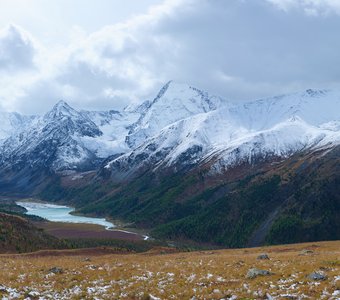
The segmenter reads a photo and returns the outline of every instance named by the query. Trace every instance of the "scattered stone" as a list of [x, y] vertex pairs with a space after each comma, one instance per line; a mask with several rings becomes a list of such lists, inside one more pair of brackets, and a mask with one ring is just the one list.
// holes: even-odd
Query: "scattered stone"
[[283, 297], [281, 298], [292, 300], [300, 298], [296, 295], [288, 294], [281, 294], [280, 297]]
[[234, 264], [238, 266], [242, 266], [246, 263], [242, 260], [239, 261]]
[[30, 291], [28, 294], [29, 297], [34, 298], [34, 299], [39, 297], [40, 295], [40, 293], [36, 291]]
[[89, 265], [88, 264], [87, 269], [92, 270], [96, 270], [99, 268], [97, 266], [93, 265]]
[[308, 279], [318, 281], [322, 281], [327, 279], [327, 276], [322, 272], [314, 272], [310, 274], [307, 277]]
[[252, 268], [250, 269], [249, 269], [247, 274], [246, 277], [246, 278], [251, 279], [256, 278], [258, 276], [268, 276], [274, 274], [267, 270], [261, 270], [256, 268]]
[[266, 293], [266, 299], [269, 300], [274, 300], [274, 298], [268, 293]]
[[[236, 300], [237, 298], [237, 296], [236, 295], [228, 294], [226, 295], [222, 298], [219, 300]], [[195, 300], [198, 298], [193, 299]]]
[[149, 295], [149, 299], [152, 300], [161, 300], [161, 298], [159, 298], [150, 294]]
[[7, 289], [4, 285], [0, 285], [0, 292], [5, 292]]
[[264, 253], [260, 254], [257, 258], [259, 260], [269, 260], [269, 258], [268, 254]]
[[56, 274], [60, 274], [63, 273], [63, 269], [59, 267], [54, 267], [50, 269], [49, 268], [49, 272]]
[[313, 250], [307, 249], [303, 249], [300, 253], [299, 255], [305, 255], [312, 254], [315, 252]]
[[91, 260], [91, 259], [87, 257], [82, 260], [85, 262], [90, 262]]

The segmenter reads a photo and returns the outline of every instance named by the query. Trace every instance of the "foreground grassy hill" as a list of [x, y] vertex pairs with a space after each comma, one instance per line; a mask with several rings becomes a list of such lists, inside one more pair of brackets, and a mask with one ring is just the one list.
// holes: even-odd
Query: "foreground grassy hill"
[[[0, 256], [0, 264], [2, 268], [0, 275], [0, 298], [39, 299], [202, 299], [340, 299], [340, 241], [296, 244], [271, 247], [177, 253], [167, 253], [167, 249], [154, 249], [148, 252], [139, 254], [115, 254], [105, 255], [105, 251], [92, 251], [76, 250], [44, 252], [22, 255]], [[269, 275], [252, 278], [246, 278], [248, 271], [252, 268], [270, 271]], [[268, 254], [269, 259], [257, 259], [258, 255], [264, 252]], [[307, 277], [314, 272], [319, 275]]]

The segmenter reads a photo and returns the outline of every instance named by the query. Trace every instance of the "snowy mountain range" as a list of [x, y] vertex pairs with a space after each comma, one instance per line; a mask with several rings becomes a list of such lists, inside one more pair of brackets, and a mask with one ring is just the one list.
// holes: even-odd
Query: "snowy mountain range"
[[12, 170], [44, 168], [53, 173], [67, 170], [82, 171], [105, 169], [114, 178], [126, 178], [145, 168], [149, 169], [172, 168], [176, 170], [209, 163], [211, 174], [225, 172], [229, 167], [244, 163], [251, 164], [258, 160], [284, 159], [298, 152], [330, 149], [340, 144], [340, 92], [327, 90], [312, 90], [244, 103], [229, 101], [184, 84], [172, 82], [166, 84], [152, 101], [147, 101], [138, 106], [130, 106], [121, 111], [92, 111], [76, 110], [63, 101], [58, 102], [51, 110], [42, 116], [24, 116], [17, 113], [0, 113], [0, 164], [2, 170]]
[[212, 161], [211, 172], [223, 172], [230, 166], [259, 159], [279, 158], [284, 159], [297, 152], [327, 149], [336, 146], [340, 141], [340, 116], [339, 112], [340, 104], [340, 93], [333, 91], [318, 91], [308, 90], [304, 92], [245, 103], [237, 103], [224, 100], [188, 86], [173, 83], [169, 83], [161, 91], [145, 112], [132, 127], [127, 136], [127, 142], [131, 150], [121, 156], [110, 161], [105, 167], [110, 170], [115, 178], [120, 172], [128, 174], [142, 167], [152, 168], [195, 165]]
[[235, 102], [221, 98], [185, 84], [176, 83], [171, 81], [162, 88], [153, 100], [137, 105], [131, 105], [122, 110], [96, 111], [76, 110], [62, 100], [43, 116], [24, 116], [17, 113], [0, 113], [0, 196], [32, 197], [76, 206], [78, 213], [118, 219], [148, 230], [153, 237], [164, 239], [182, 239], [231, 247], [256, 246], [268, 243], [284, 243], [336, 239], [340, 238], [339, 194], [340, 178], [340, 90], [308, 90], [293, 94], [247, 102]]

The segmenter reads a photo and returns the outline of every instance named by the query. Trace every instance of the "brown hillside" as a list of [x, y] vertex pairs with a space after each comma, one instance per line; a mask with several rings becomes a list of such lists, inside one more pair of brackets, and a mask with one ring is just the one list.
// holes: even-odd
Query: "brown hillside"
[[47, 249], [55, 247], [59, 245], [59, 240], [56, 238], [44, 233], [44, 231], [37, 228], [31, 223], [27, 220], [19, 216], [16, 216], [3, 213], [0, 213], [0, 253], [17, 253], [34, 251], [42, 249]]

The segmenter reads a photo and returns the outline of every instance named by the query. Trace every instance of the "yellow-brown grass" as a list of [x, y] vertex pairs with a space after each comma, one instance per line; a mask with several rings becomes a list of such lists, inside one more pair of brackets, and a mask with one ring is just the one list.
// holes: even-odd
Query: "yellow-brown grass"
[[[0, 256], [0, 296], [8, 296], [13, 288], [22, 299], [35, 292], [39, 293], [41, 298], [51, 296], [51, 299], [118, 299], [226, 299], [237, 296], [237, 299], [266, 299], [271, 296], [277, 299], [302, 299], [304, 296], [309, 299], [337, 299], [337, 290], [340, 290], [340, 241], [334, 241], [245, 249], [240, 249], [166, 254], [166, 249], [139, 254], [113, 254], [101, 256], [93, 255], [87, 260], [84, 255], [70, 256], [44, 256], [38, 257], [24, 256]], [[246, 279], [247, 271], [253, 267], [272, 271], [274, 275], [259, 277], [252, 279]], [[316, 281], [310, 280], [305, 276], [315, 271], [322, 271], [328, 278], [323, 281]], [[257, 256], [265, 251], [269, 256], [271, 260], [258, 260]], [[63, 273], [55, 274], [49, 271], [53, 267], [59, 267], [63, 269]], [[301, 255], [302, 249], [310, 249], [314, 252]]]

